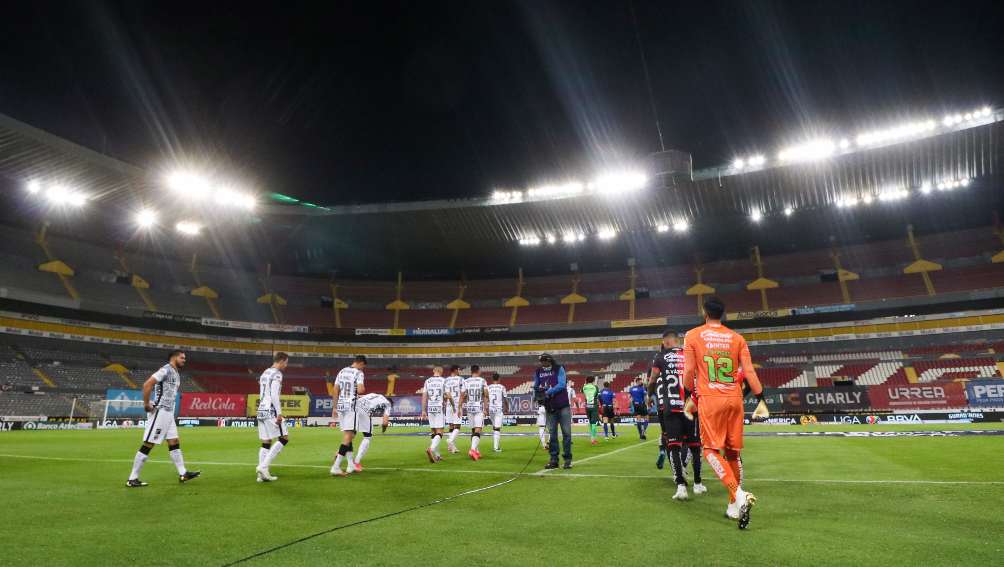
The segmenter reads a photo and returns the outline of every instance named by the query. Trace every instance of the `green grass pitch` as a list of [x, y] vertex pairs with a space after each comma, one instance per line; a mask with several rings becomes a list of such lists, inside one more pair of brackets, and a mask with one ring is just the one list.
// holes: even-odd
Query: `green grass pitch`
[[[634, 429], [623, 426], [620, 438], [592, 447], [584, 437], [575, 437], [575, 469], [539, 474], [547, 458], [541, 449], [515, 481], [417, 510], [311, 538], [242, 564], [247, 565], [591, 565], [659, 563], [686, 565], [981, 565], [1000, 564], [1004, 555], [1004, 474], [1004, 437], [748, 437], [744, 458], [748, 488], [760, 497], [749, 531], [724, 518], [725, 492], [705, 463], [707, 494], [681, 503], [670, 499], [675, 488], [668, 471], [655, 469], [657, 428], [641, 444]], [[123, 487], [142, 432], [138, 430], [4, 432], [0, 436], [0, 489], [5, 527], [0, 532], [0, 563], [7, 565], [219, 565], [332, 528], [499, 483], [525, 468], [536, 448], [536, 437], [503, 437], [504, 453], [494, 454], [486, 434], [480, 463], [466, 457], [467, 435], [460, 437], [461, 453], [432, 466], [423, 454], [429, 438], [403, 435], [403, 428], [375, 435], [361, 475], [332, 479], [327, 471], [341, 434], [324, 428], [292, 429], [290, 445], [271, 468], [280, 481], [266, 485], [254, 482], [258, 443], [253, 429], [181, 428], [182, 448], [190, 468], [202, 470], [204, 477], [180, 486], [164, 446], [156, 447], [141, 477], [151, 485], [140, 490]], [[921, 430], [924, 426], [885, 426], [883, 430]], [[759, 431], [806, 430], [761, 426]]]

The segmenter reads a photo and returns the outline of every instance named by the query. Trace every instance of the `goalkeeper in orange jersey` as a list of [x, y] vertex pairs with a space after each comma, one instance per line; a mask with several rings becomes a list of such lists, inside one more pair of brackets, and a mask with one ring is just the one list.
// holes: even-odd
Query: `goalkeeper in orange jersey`
[[[743, 425], [744, 413], [742, 380], [748, 383], [751, 392], [760, 400], [754, 417], [766, 417], [766, 406], [763, 400], [763, 389], [754, 369], [747, 344], [743, 337], [722, 324], [725, 307], [719, 298], [713, 297], [704, 302], [705, 324], [688, 331], [684, 341], [684, 386], [700, 400], [699, 418], [704, 457], [729, 492], [730, 500], [726, 513], [727, 517], [738, 520], [739, 529], [746, 529], [750, 520], [750, 510], [756, 502], [756, 497], [741, 487], [742, 471], [740, 452], [743, 446]], [[693, 400], [689, 400], [685, 412], [690, 413], [694, 409]], [[743, 380], [737, 379], [737, 374], [741, 369]]]

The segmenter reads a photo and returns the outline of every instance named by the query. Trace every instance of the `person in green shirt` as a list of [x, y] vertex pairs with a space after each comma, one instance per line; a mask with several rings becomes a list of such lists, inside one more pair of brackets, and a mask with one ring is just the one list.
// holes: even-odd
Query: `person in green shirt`
[[597, 444], [597, 438], [599, 418], [599, 413], [597, 400], [598, 392], [594, 376], [588, 376], [586, 379], [586, 384], [582, 387], [582, 391], [584, 398], [587, 417], [589, 424], [589, 429], [591, 441], [593, 445]]

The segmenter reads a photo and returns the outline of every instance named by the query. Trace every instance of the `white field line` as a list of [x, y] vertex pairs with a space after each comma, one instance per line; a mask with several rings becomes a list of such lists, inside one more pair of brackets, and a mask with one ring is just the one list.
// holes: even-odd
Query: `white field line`
[[[918, 479], [802, 479], [752, 478], [749, 482], [837, 484], [863, 484], [946, 485], [1004, 485], [1004, 481], [930, 480]], [[492, 475], [516, 475], [515, 471], [432, 468], [382, 467], [365, 467], [362, 476], [369, 470], [418, 473], [434, 473]], [[668, 474], [642, 475], [555, 472], [546, 476], [574, 479], [581, 478], [625, 479], [659, 479], [672, 480]], [[1, 458], [53, 461], [100, 463], [133, 463], [132, 459], [94, 459], [15, 454], [0, 454]], [[202, 461], [189, 461], [194, 465], [246, 467], [253, 470], [257, 463]], [[329, 465], [289, 464], [274, 464], [279, 468], [292, 468], [329, 469]], [[594, 456], [589, 459], [597, 458], [635, 447], [641, 444], [622, 448], [612, 452]], [[166, 464], [174, 464], [168, 460], [151, 460], [147, 462]], [[541, 473], [524, 473], [519, 476], [540, 477]]]

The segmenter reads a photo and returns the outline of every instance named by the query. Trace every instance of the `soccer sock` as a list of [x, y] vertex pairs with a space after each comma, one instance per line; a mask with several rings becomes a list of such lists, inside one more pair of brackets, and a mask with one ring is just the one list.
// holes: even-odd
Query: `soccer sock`
[[351, 473], [354, 471], [354, 467], [352, 466], [353, 460], [353, 444], [351, 441], [346, 447], [347, 450], [345, 456], [347, 460], [347, 471]]
[[[135, 455], [132, 469], [128, 480], [133, 480], [137, 479], [142, 468], [148, 458], [149, 449], [142, 447]], [[143, 449], [146, 449], [145, 453]]]
[[456, 440], [459, 435], [460, 431], [460, 429], [454, 429], [449, 433], [448, 444], [451, 446], [455, 446], [455, 444]]
[[611, 420], [610, 427], [611, 433], [612, 435], [616, 435], [616, 432], [615, 425]]
[[364, 437], [356, 454], [355, 461], [357, 464], [360, 463], [364, 456], [367, 451], [371, 441], [371, 437]]
[[278, 441], [272, 445], [267, 454], [262, 464], [263, 468], [268, 468], [285, 446], [282, 441]]
[[734, 501], [736, 492], [739, 487], [739, 483], [731, 469], [723, 460], [720, 454], [715, 449], [705, 448], [703, 452], [705, 457], [715, 473], [723, 484], [729, 490], [730, 502]]
[[741, 486], [743, 481], [744, 475], [741, 458], [739, 452], [731, 449], [726, 449], [724, 456], [726, 462], [736, 479], [739, 486]]
[[500, 443], [501, 433], [498, 429], [493, 432], [493, 448], [497, 451], [500, 447]]
[[477, 453], [480, 441], [480, 434], [474, 432], [471, 439], [471, 449]]
[[[701, 454], [700, 456], [701, 446], [696, 445], [689, 447], [689, 454], [691, 455], [693, 464], [694, 482], [696, 484], [702, 484], [701, 469], [702, 469]], [[740, 485], [741, 483], [741, 476], [740, 478]]]
[[675, 479], [674, 479], [677, 485], [685, 485], [686, 483], [683, 474], [683, 468], [681, 451], [681, 447], [679, 443], [670, 444], [669, 451], [669, 456]]
[[263, 444], [263, 446], [259, 448], [259, 466], [263, 464], [266, 457], [270, 449], [271, 448], [266, 448]]
[[169, 455], [171, 459], [174, 463], [177, 469], [179, 475], [183, 475], [187, 472], [180, 447], [178, 447], [169, 451]]
[[603, 428], [604, 436], [606, 437], [610, 436], [608, 434], [608, 425], [605, 421], [603, 424]]
[[430, 448], [434, 453], [438, 453], [438, 447], [440, 443], [442, 438], [442, 434], [436, 434], [432, 436], [432, 439], [430, 444]]
[[639, 435], [640, 436], [644, 435], [642, 423], [640, 421], [636, 421], [635, 425], [638, 431]]
[[340, 471], [342, 461], [344, 458], [348, 449], [348, 446], [344, 444], [341, 444], [335, 458], [334, 468]]

